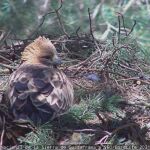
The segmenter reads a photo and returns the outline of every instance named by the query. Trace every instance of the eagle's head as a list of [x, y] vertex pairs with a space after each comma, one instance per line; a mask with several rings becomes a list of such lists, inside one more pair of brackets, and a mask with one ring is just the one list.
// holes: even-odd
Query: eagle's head
[[31, 43], [28, 45], [22, 53], [21, 60], [23, 61], [27, 61], [25, 62], [34, 64], [37, 63], [41, 63], [47, 65], [55, 65], [55, 66], [60, 64], [61, 62], [60, 58], [59, 58], [55, 47], [50, 40], [44, 37], [42, 37], [40, 36]]

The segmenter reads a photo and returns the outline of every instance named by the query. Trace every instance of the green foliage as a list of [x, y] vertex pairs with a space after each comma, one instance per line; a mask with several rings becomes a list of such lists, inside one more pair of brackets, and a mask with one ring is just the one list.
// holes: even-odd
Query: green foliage
[[[104, 94], [104, 93], [100, 93], [98, 94], [90, 95], [86, 97], [85, 97], [81, 100], [80, 105], [75, 105], [69, 110], [68, 114], [63, 115], [55, 125], [55, 122], [51, 123], [48, 123], [42, 126], [37, 129], [36, 133], [32, 132], [26, 135], [26, 137], [20, 137], [19, 140], [22, 144], [29, 145], [29, 146], [40, 145], [52, 145], [56, 144], [56, 138], [54, 135], [53, 129], [57, 129], [57, 128], [61, 131], [62, 128], [64, 131], [71, 127], [73, 129], [77, 123], [78, 121], [85, 122], [92, 120], [94, 120], [95, 117], [96, 119], [96, 112], [100, 112], [98, 113], [104, 112], [119, 113], [121, 113], [119, 109], [119, 103], [121, 100], [121, 98], [117, 95], [109, 96]], [[78, 136], [80, 136], [80, 141], [77, 141], [80, 143], [71, 143], [74, 144], [88, 144], [93, 136], [93, 134], [86, 134], [82, 133]], [[60, 121], [60, 124], [61, 128], [60, 128], [58, 124]], [[73, 138], [72, 140], [77, 140]], [[74, 141], [69, 141], [72, 142]]]
[[89, 142], [90, 142], [93, 135], [91, 134], [87, 134], [81, 133], [81, 143], [79, 144], [89, 144]]
[[111, 112], [114, 113], [112, 112], [117, 112], [119, 108], [118, 104], [119, 106], [119, 102], [121, 102], [122, 101], [120, 96], [116, 95], [112, 95], [112, 96], [105, 99], [102, 104], [102, 111], [105, 111], [103, 112], [107, 111]]
[[42, 144], [47, 145], [52, 145], [54, 144], [54, 140], [53, 133], [51, 127], [51, 125], [47, 124], [45, 125], [44, 125], [40, 127], [37, 129], [36, 133], [32, 132], [26, 135], [26, 137], [20, 137], [18, 140], [21, 142], [19, 143], [25, 144], [30, 146], [39, 145], [44, 145]]
[[[136, 20], [137, 22], [137, 24], [134, 30], [134, 37], [136, 37], [137, 42], [141, 48], [141, 53], [139, 54], [143, 55], [144, 60], [148, 62], [150, 62], [149, 59], [150, 61], [149, 57], [150, 59], [150, 53], [148, 49], [150, 48], [149, 41], [148, 39], [150, 38], [149, 25], [150, 19], [148, 9], [147, 11], [146, 6], [139, 6], [141, 7], [136, 9], [136, 13], [133, 13], [133, 9], [132, 11], [128, 11], [126, 15], [127, 17], [126, 21], [127, 20], [132, 19], [132, 20]], [[131, 15], [132, 13], [132, 17]]]
[[[0, 28], [1, 28], [7, 31], [11, 31], [12, 34], [20, 34], [18, 35], [28, 34], [28, 32], [32, 29], [33, 31], [33, 28], [30, 28], [36, 23], [37, 17], [35, 11], [35, 9], [33, 1], [28, 1], [24, 2], [23, 0], [2, 0], [0, 3]], [[18, 33], [21, 31], [22, 31], [22, 33]]]
[[[137, 38], [136, 39], [137, 42], [135, 46], [139, 45], [138, 50], [140, 51], [139, 55], [146, 61], [149, 62], [150, 58], [150, 52], [148, 49], [150, 48], [149, 41], [150, 36], [149, 29], [149, 22], [150, 20], [148, 10], [146, 9], [146, 5], [141, 5], [140, 7], [136, 6], [132, 8], [132, 7], [128, 10], [124, 16], [125, 27], [129, 29], [131, 29], [135, 19], [137, 23], [134, 29], [132, 35]], [[78, 27], [81, 26], [80, 30], [83, 32], [89, 32], [89, 18], [87, 9], [90, 8], [91, 14], [91, 16], [93, 16], [95, 12], [95, 10], [99, 3], [96, 1], [86, 0], [81, 2], [79, 1], [75, 1], [73, 2], [68, 0], [64, 0], [63, 6], [61, 10], [61, 17], [65, 26], [66, 30], [70, 33], [75, 32]], [[96, 16], [92, 22], [95, 28], [95, 32], [94, 33], [100, 38], [103, 33], [104, 27], [100, 25], [102, 24], [106, 24], [107, 22], [109, 23], [116, 28], [118, 28], [118, 19], [116, 15], [116, 12], [120, 12], [124, 7], [127, 3], [125, 1], [123, 6], [116, 5], [116, 3], [114, 2], [107, 2], [102, 5], [101, 12], [97, 11], [97, 15]], [[110, 31], [107, 38], [111, 39], [111, 33]], [[56, 6], [58, 6], [57, 2], [55, 0], [55, 7], [52, 8], [56, 8]], [[123, 22], [121, 22], [121, 27], [123, 27]], [[133, 45], [134, 47], [135, 42], [134, 40]], [[122, 54], [125, 56], [127, 55]]]
[[[141, 51], [136, 39], [134, 38], [132, 37], [134, 36], [129, 35], [131, 36], [125, 37], [120, 37], [120, 40], [119, 44], [124, 45], [125, 45], [124, 47], [119, 50], [118, 59], [118, 61], [120, 61], [123, 60], [121, 61], [132, 62], [134, 59], [139, 58], [140, 58], [138, 54], [140, 53], [141, 55]], [[129, 51], [126, 47], [126, 45], [129, 47]], [[132, 50], [130, 50], [131, 47]]]
[[[90, 8], [92, 22], [94, 29], [94, 33], [96, 37], [101, 38], [101, 37], [107, 28], [107, 23], [110, 23], [114, 28], [118, 29], [118, 18], [115, 12], [122, 12], [125, 6], [127, 5], [128, 1], [119, 2], [115, 1], [105, 1], [100, 9], [100, 4], [98, 0], [82, 0], [84, 1], [76, 0], [71, 1], [69, 0], [64, 0], [62, 6], [60, 10], [60, 16], [63, 23], [67, 32], [71, 33], [75, 33], [76, 29], [80, 26], [80, 31], [85, 32], [89, 32], [89, 23], [88, 8]], [[12, 31], [12, 34], [15, 34], [22, 38], [32, 34], [34, 29], [42, 22], [38, 19], [39, 10], [44, 8], [38, 6], [38, 2], [44, 2], [43, 0], [39, 0], [36, 2], [32, 0], [25, 0], [27, 1], [19, 0], [1, 0], [0, 5], [0, 29], [8, 31]], [[150, 58], [150, 54], [149, 47], [150, 49], [149, 41], [150, 35], [149, 24], [150, 20], [148, 8], [147, 6], [143, 4], [139, 5], [135, 3], [135, 5], [129, 8], [124, 15], [124, 23], [126, 28], [131, 29], [134, 23], [134, 19], [137, 22], [132, 34], [135, 38], [136, 36], [137, 44], [141, 47], [139, 48], [140, 54], [139, 54], [145, 61], [149, 62]], [[39, 34], [43, 34], [58, 35], [64, 34], [59, 25], [57, 17], [56, 19], [56, 14], [52, 13], [52, 14], [47, 15], [43, 24], [39, 30]], [[50, 4], [50, 8], [46, 12], [57, 9], [60, 5], [60, 1], [56, 0], [52, 0]], [[106, 38], [111, 39], [110, 35], [114, 32], [111, 31]], [[123, 24], [121, 21], [121, 25], [123, 28]], [[114, 30], [113, 28], [110, 30]]]
[[74, 115], [72, 116], [75, 116], [82, 120], [89, 120], [94, 118], [94, 116], [93, 111], [89, 110], [88, 105], [84, 102], [86, 101], [81, 100], [80, 105], [75, 105], [70, 109], [70, 113]]
[[85, 121], [88, 120], [94, 119], [96, 117], [96, 113], [99, 112], [99, 113], [104, 112], [109, 112], [113, 113], [111, 114], [120, 112], [122, 110], [119, 110], [119, 103], [123, 101], [122, 100], [121, 97], [117, 95], [113, 95], [109, 97], [108, 95], [103, 93], [98, 93], [100, 94], [89, 95], [89, 96], [85, 98], [85, 97], [81, 99], [80, 105], [75, 105], [70, 109], [70, 113], [72, 113], [74, 115], [79, 117], [80, 119]]

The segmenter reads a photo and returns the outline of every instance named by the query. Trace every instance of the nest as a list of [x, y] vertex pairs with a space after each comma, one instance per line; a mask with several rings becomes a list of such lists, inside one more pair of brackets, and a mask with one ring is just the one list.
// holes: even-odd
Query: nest
[[[118, 36], [114, 37], [110, 40], [106, 41], [102, 41], [94, 39], [91, 35], [82, 34], [79, 36], [69, 36], [71, 37], [63, 36], [52, 40], [64, 62], [60, 69], [64, 71], [68, 77], [72, 80], [76, 93], [80, 92], [84, 92], [84, 94], [88, 94], [103, 91], [108, 89], [108, 88], [120, 93], [126, 100], [130, 100], [131, 102], [135, 102], [135, 95], [138, 97], [139, 94], [143, 103], [149, 107], [148, 100], [150, 96], [149, 84], [150, 86], [150, 78], [146, 73], [149, 67], [143, 60], [138, 58], [139, 47], [134, 39], [129, 36], [123, 36], [118, 39]], [[1, 145], [4, 137], [7, 141], [13, 139], [13, 143], [17, 144], [16, 138], [24, 133], [20, 132], [16, 132], [16, 130], [24, 128], [25, 132], [27, 128], [31, 130], [28, 125], [19, 125], [13, 122], [13, 120], [8, 112], [8, 107], [6, 104], [5, 106], [1, 104], [0, 109], [1, 113], [0, 118], [0, 125], [2, 130], [0, 130], [1, 140]], [[19, 45], [14, 43], [13, 46], [4, 46], [3, 48], [1, 66], [7, 68], [7, 71], [2, 73], [5, 76], [12, 72], [17, 66], [20, 60], [20, 54], [28, 42], [29, 44], [31, 40], [22, 41], [18, 40]], [[131, 94], [130, 90], [135, 92]], [[140, 86], [140, 92], [138, 90]], [[5, 57], [5, 59], [2, 58]]]
[[[137, 56], [139, 52], [139, 48], [135, 40], [130, 37], [122, 37], [122, 41], [118, 44], [118, 40], [115, 36], [111, 41], [106, 41], [104, 42], [92, 39], [92, 37], [85, 35], [82, 37], [71, 38], [71, 44], [68, 45], [68, 41], [70, 41], [70, 39], [63, 39], [63, 43], [60, 41], [56, 43], [56, 47], [62, 47], [60, 55], [63, 56], [64, 64], [61, 68], [72, 80], [76, 87], [83, 88], [89, 90], [96, 90], [99, 88], [109, 84], [123, 90], [125, 90], [130, 86], [134, 84], [149, 85], [150, 78], [144, 73], [148, 71], [148, 67], [146, 70], [146, 65], [142, 59], [140, 60]], [[85, 54], [86, 58], [83, 59], [83, 51]], [[77, 45], [76, 51], [74, 53], [74, 47]], [[89, 53], [89, 48], [90, 50], [91, 53]], [[88, 44], [91, 43], [91, 46]], [[66, 52], [65, 54], [62, 52]]]

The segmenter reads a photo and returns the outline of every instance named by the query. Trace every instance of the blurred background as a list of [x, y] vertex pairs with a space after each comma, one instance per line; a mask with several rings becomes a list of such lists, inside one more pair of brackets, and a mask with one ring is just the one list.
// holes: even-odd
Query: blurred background
[[[84, 32], [89, 33], [90, 31], [88, 7], [90, 10], [92, 25], [93, 32], [95, 37], [102, 40], [109, 39], [111, 33], [118, 30], [118, 16], [120, 12], [124, 17], [124, 25], [126, 30], [130, 30], [135, 25], [134, 29], [132, 33], [141, 47], [143, 53], [143, 57], [148, 61], [150, 60], [150, 50], [149, 52], [150, 44], [150, 1], [148, 0], [87, 0], [62, 0], [62, 7], [59, 11], [59, 15], [66, 32], [69, 34], [75, 34], [78, 29], [80, 32]], [[64, 34], [60, 26], [56, 13], [52, 13], [61, 6], [61, 0], [1, 0], [0, 2], [0, 27], [1, 37], [8, 35], [14, 38], [23, 39], [34, 37], [36, 35], [46, 34], [51, 36], [58, 37]], [[134, 24], [136, 19], [136, 25]]]

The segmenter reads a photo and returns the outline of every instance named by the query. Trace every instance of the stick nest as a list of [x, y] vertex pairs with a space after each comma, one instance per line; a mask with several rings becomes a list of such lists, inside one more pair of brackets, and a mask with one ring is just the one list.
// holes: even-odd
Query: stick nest
[[[104, 91], [108, 91], [108, 96], [110, 91], [114, 93], [119, 93], [128, 104], [130, 106], [126, 108], [126, 112], [130, 112], [137, 109], [133, 105], [137, 105], [142, 109], [146, 108], [150, 108], [149, 102], [150, 94], [150, 77], [148, 74], [149, 68], [149, 64], [145, 63], [143, 59], [139, 58], [140, 48], [134, 39], [130, 36], [114, 36], [111, 40], [103, 41], [98, 40], [94, 39], [91, 35], [83, 34], [72, 36], [61, 36], [61, 37], [52, 39], [50, 35], [46, 37], [50, 38], [58, 50], [59, 54], [63, 61], [63, 65], [59, 67], [61, 68], [72, 81], [74, 85], [76, 97], [77, 101], [80, 101], [80, 97], [94, 93]], [[23, 50], [26, 45], [32, 41], [28, 39], [26, 40], [13, 40], [14, 44], [12, 45], [3, 45], [3, 51], [0, 51], [1, 67], [1, 79], [5, 77], [6, 80], [1, 80], [1, 94], [5, 88], [5, 84], [9, 75], [18, 65], [20, 61], [20, 54]], [[4, 106], [1, 100], [0, 111], [1, 111], [0, 120], [0, 125], [1, 144], [4, 138], [8, 139], [12, 139], [12, 135], [15, 144], [18, 142], [14, 139], [23, 133], [20, 132], [14, 132], [20, 126], [13, 122], [11, 117], [8, 112], [8, 105]], [[147, 118], [143, 120], [148, 123], [149, 117], [148, 119], [149, 109], [144, 112], [145, 113], [141, 112], [145, 118]], [[138, 120], [140, 125], [142, 124], [139, 118], [140, 113], [138, 113], [132, 117], [134, 121]], [[25, 124], [25, 131], [29, 126]], [[8, 39], [8, 43], [12, 40]], [[21, 127], [24, 127], [22, 124]], [[31, 130], [31, 126], [29, 129]]]

